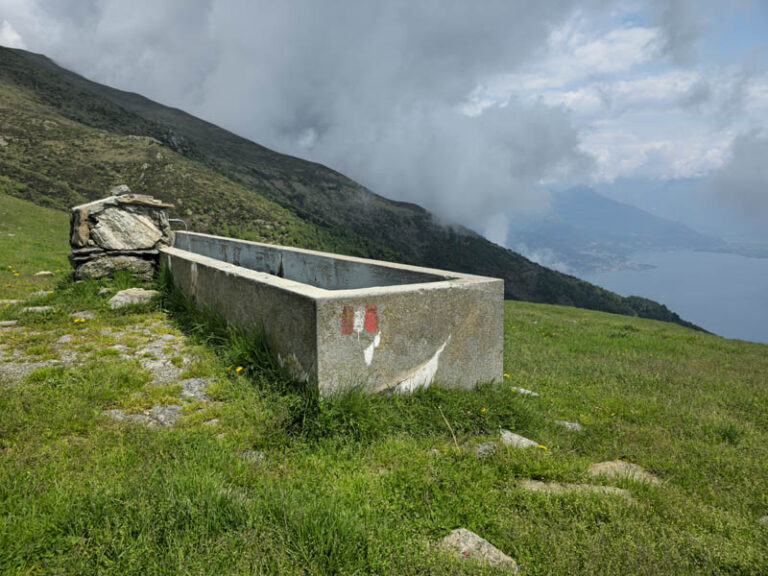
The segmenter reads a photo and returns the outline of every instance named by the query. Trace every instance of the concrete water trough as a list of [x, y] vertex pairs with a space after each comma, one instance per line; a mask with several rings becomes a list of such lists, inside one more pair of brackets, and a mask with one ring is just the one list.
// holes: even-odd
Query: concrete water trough
[[177, 287], [200, 307], [215, 311], [231, 323], [246, 328], [263, 327], [276, 358], [299, 379], [316, 381], [322, 394], [350, 385], [361, 385], [371, 392], [387, 391], [407, 392], [436, 383], [445, 386], [471, 387], [478, 383], [502, 378], [503, 338], [503, 280], [266, 244], [188, 232], [176, 232], [172, 247], [160, 249]]

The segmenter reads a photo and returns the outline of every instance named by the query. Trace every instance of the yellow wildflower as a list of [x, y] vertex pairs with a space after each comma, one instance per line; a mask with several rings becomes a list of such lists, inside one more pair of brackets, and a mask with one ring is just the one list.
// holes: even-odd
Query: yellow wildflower
[[481, 412], [483, 413], [487, 411], [487, 410], [484, 406], [482, 409], [481, 407]]
[[505, 378], [510, 378], [510, 375], [508, 373], [504, 373], [503, 376]]
[[543, 450], [546, 451], [549, 449], [546, 446], [542, 445], [538, 445], [538, 448]]
[[243, 369], [243, 367], [241, 366], [239, 366], [234, 370], [238, 373], [242, 371]]

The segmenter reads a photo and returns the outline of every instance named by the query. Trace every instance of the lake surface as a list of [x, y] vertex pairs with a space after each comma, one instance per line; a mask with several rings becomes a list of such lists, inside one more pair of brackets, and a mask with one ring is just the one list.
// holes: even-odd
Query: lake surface
[[594, 283], [625, 296], [634, 295], [646, 297], [662, 303], [685, 319], [707, 330], [726, 337], [768, 343], [768, 259], [753, 258], [732, 254], [686, 251], [656, 252], [634, 254], [633, 262], [655, 266], [651, 269], [604, 272], [583, 276], [588, 281]]

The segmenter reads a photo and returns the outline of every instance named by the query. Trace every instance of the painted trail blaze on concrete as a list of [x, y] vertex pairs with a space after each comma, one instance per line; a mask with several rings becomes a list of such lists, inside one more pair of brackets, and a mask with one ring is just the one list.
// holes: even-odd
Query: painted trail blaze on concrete
[[354, 308], [351, 306], [344, 306], [343, 308], [341, 320], [341, 334], [344, 335], [352, 334], [354, 327]]
[[379, 324], [376, 304], [366, 305], [364, 309], [357, 309], [352, 306], [346, 305], [342, 308], [341, 323], [341, 335], [347, 335], [354, 333], [360, 334], [364, 330], [371, 333], [377, 332]]
[[367, 305], [365, 311], [365, 317], [364, 324], [365, 330], [372, 333], [378, 331], [378, 325], [377, 308], [375, 304]]

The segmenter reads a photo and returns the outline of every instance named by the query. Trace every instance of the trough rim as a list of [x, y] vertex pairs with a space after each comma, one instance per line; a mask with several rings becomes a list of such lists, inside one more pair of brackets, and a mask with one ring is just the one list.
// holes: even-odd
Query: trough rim
[[323, 257], [355, 263], [379, 266], [395, 270], [400, 270], [437, 276], [443, 279], [421, 282], [347, 289], [330, 290], [237, 265], [191, 251], [170, 246], [160, 248], [160, 253], [183, 259], [230, 274], [236, 275], [269, 285], [302, 296], [318, 301], [324, 301], [357, 297], [376, 296], [384, 294], [404, 293], [428, 290], [440, 290], [472, 286], [479, 288], [484, 284], [491, 285], [499, 282], [503, 283], [503, 279], [411, 265], [357, 257], [333, 253], [252, 241], [195, 232], [176, 231], [175, 234], [217, 239], [256, 246], [278, 251], [291, 252]]

